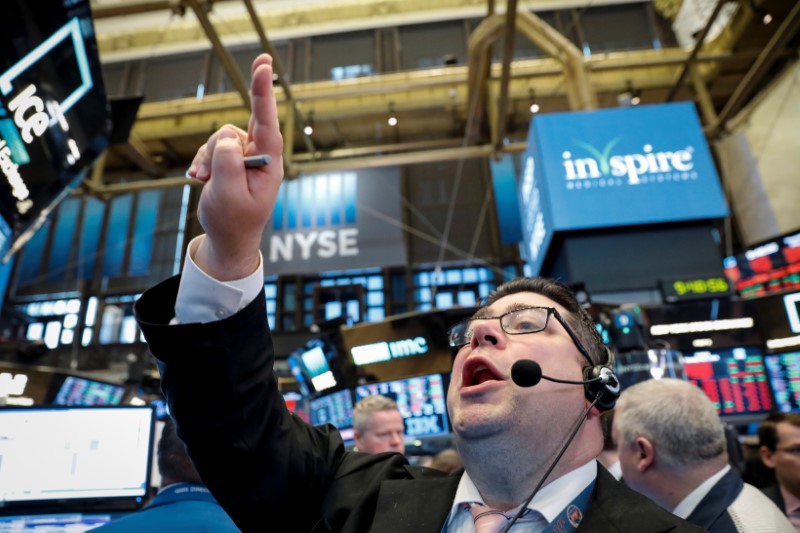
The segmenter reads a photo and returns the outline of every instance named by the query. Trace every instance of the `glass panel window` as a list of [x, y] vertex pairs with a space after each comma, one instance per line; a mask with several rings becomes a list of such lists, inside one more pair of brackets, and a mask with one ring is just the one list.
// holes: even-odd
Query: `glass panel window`
[[120, 336], [120, 343], [132, 343], [136, 342], [137, 324], [133, 316], [127, 316], [122, 320]]
[[371, 307], [376, 306], [384, 306], [384, 296], [382, 292], [372, 291], [367, 293], [367, 305]]
[[44, 337], [44, 341], [47, 347], [51, 349], [55, 349], [58, 346], [60, 337], [61, 329], [61, 323], [54, 321], [52, 322], [48, 322], [45, 328]]
[[68, 329], [72, 329], [76, 327], [78, 320], [78, 314], [69, 314], [64, 317], [63, 327]]
[[334, 319], [340, 317], [342, 313], [342, 307], [340, 302], [336, 301], [337, 302], [327, 302], [325, 305], [325, 316], [326, 320]]
[[477, 305], [476, 297], [474, 292], [470, 291], [460, 291], [458, 294], [458, 305], [466, 307], [472, 307]]
[[445, 309], [453, 307], [453, 295], [449, 293], [436, 293], [436, 307], [441, 309]]
[[92, 328], [84, 328], [81, 342], [82, 346], [88, 346], [91, 342], [92, 338], [93, 330]]
[[28, 328], [26, 336], [27, 340], [41, 340], [43, 336], [44, 332], [44, 323], [33, 323], [28, 326]]
[[63, 329], [61, 333], [61, 344], [68, 345], [72, 343], [74, 338], [74, 331], [70, 329]]
[[385, 318], [385, 314], [383, 308], [369, 308], [367, 311], [367, 321], [372, 322], [382, 322]]

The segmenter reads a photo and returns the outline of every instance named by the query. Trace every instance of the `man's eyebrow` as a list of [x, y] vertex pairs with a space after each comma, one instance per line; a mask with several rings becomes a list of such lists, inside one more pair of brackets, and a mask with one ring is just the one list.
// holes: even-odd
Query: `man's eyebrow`
[[[519, 302], [514, 302], [507, 307], [501, 312], [498, 314], [504, 314], [510, 312], [533, 307], [541, 307]], [[488, 307], [483, 307], [485, 308], [480, 309], [474, 314], [472, 318], [474, 319], [491, 318], [499, 315], [491, 315], [488, 311]]]

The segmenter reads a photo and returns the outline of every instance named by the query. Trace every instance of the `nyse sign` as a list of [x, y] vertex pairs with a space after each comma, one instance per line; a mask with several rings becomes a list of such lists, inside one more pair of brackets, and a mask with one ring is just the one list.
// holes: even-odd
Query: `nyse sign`
[[290, 274], [317, 273], [328, 270], [343, 270], [400, 265], [406, 262], [405, 244], [402, 237], [399, 183], [399, 172], [396, 168], [306, 176], [283, 183], [276, 202], [270, 231], [266, 232], [262, 244], [262, 252], [268, 262], [267, 269], [268, 274]]
[[304, 261], [317, 258], [328, 259], [335, 257], [344, 257], [355, 256], [359, 255], [358, 244], [358, 228], [349, 228], [349, 229], [313, 231], [306, 233], [291, 233], [280, 235], [272, 235], [270, 239], [270, 262], [274, 263], [278, 261], [292, 261], [296, 258]]

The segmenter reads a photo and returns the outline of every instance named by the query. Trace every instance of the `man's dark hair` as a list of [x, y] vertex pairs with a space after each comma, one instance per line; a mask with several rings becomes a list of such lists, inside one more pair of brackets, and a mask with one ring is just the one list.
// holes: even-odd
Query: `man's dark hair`
[[175, 423], [171, 418], [167, 418], [159, 441], [157, 453], [157, 464], [161, 477], [169, 483], [180, 482], [202, 484], [203, 482], [188, 455], [183, 442], [178, 437]]
[[760, 425], [758, 433], [760, 446], [765, 446], [772, 451], [776, 450], [778, 444], [777, 423], [786, 422], [796, 427], [800, 427], [800, 414], [796, 413], [789, 413], [778, 412], [770, 414]]
[[522, 292], [529, 292], [539, 294], [548, 298], [562, 306], [567, 312], [563, 317], [572, 329], [587, 351], [595, 364], [604, 364], [608, 362], [608, 357], [600, 335], [593, 320], [584, 308], [579, 304], [571, 290], [561, 282], [549, 278], [536, 277], [532, 278], [518, 278], [501, 285], [491, 292], [487, 297], [483, 307], [487, 307], [503, 297]]

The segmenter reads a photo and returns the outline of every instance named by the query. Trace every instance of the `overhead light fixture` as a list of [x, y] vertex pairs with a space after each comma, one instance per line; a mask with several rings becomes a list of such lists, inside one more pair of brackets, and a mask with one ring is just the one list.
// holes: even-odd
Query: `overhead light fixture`
[[539, 113], [540, 107], [536, 100], [536, 96], [535, 92], [533, 88], [529, 88], [530, 109], [530, 113], [532, 114]]
[[738, 329], [748, 329], [754, 327], [754, 320], [748, 316], [744, 318], [726, 319], [683, 323], [679, 323], [652, 325], [650, 329], [650, 334], [654, 336], [670, 335], [719, 331]]
[[641, 102], [640, 94], [641, 96], [641, 91], [637, 89], [634, 89], [633, 84], [631, 80], [627, 80], [627, 86], [626, 90], [618, 95], [617, 99], [619, 107], [626, 107], [639, 105]]
[[390, 101], [389, 106], [389, 116], [387, 120], [388, 125], [392, 127], [394, 127], [397, 125], [398, 121], [394, 108], [394, 103]]
[[768, 25], [772, 22], [773, 18], [772, 16], [764, 7], [756, 5], [755, 0], [750, 0], [750, 7], [757, 17], [760, 17], [763, 25]]
[[303, 130], [304, 133], [309, 136], [313, 134], [314, 129], [313, 128], [313, 117], [314, 113], [313, 110], [309, 111], [307, 120]]

